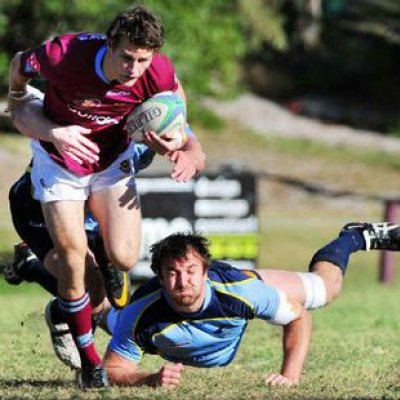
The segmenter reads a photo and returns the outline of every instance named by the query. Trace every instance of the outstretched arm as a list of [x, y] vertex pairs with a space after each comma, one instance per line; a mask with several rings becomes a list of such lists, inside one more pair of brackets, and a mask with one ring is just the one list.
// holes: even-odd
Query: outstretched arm
[[111, 384], [126, 386], [139, 386], [162, 387], [175, 387], [179, 385], [181, 380], [183, 369], [183, 364], [165, 364], [159, 371], [154, 373], [142, 371], [139, 371], [137, 364], [127, 359], [112, 351], [107, 350], [104, 360], [105, 367], [107, 371], [108, 378]]
[[311, 330], [312, 324], [310, 315], [306, 310], [302, 309], [296, 319], [283, 327], [283, 360], [280, 374], [268, 374], [265, 379], [266, 384], [273, 386], [289, 386], [296, 385], [300, 382], [300, 377], [308, 351], [309, 344], [311, 339]]

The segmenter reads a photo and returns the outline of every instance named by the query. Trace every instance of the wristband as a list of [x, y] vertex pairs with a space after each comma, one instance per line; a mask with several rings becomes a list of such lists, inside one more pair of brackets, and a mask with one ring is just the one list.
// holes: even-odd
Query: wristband
[[9, 90], [8, 97], [13, 100], [19, 101], [23, 101], [30, 97], [30, 93], [27, 92], [29, 91], [23, 90]]

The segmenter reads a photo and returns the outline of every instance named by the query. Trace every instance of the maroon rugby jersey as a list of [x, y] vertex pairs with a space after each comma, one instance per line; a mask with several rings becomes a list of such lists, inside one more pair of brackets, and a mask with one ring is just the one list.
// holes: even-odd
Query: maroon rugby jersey
[[93, 164], [85, 163], [82, 166], [67, 156], [60, 154], [52, 143], [41, 141], [42, 146], [56, 162], [78, 175], [85, 175], [105, 169], [128, 147], [129, 139], [124, 127], [124, 118], [134, 107], [155, 94], [164, 91], [177, 89], [177, 81], [172, 63], [166, 56], [156, 53], [150, 66], [131, 88], [114, 81], [107, 82], [102, 70], [102, 63], [106, 50], [106, 36], [101, 34], [81, 33], [79, 34], [68, 34], [54, 38], [41, 46], [22, 53], [20, 73], [26, 77], [32, 78], [41, 75], [48, 80], [44, 103], [44, 112], [53, 121], [61, 125], [79, 125], [93, 130], [87, 137], [100, 147], [100, 157], [98, 162]]

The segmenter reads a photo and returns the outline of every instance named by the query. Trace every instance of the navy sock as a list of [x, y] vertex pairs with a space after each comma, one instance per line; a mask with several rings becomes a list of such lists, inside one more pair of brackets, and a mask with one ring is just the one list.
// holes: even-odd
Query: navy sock
[[57, 282], [56, 278], [52, 275], [43, 267], [42, 263], [38, 259], [34, 258], [24, 263], [18, 270], [18, 274], [25, 280], [29, 282], [35, 282], [42, 286], [45, 290], [49, 292], [55, 296], [57, 296]]
[[345, 273], [348, 265], [350, 254], [360, 250], [365, 250], [365, 241], [361, 231], [357, 229], [350, 229], [340, 233], [338, 237], [323, 247], [315, 253], [310, 263], [310, 270], [312, 270], [313, 265], [317, 262], [322, 261], [326, 261], [334, 264], [340, 268]]

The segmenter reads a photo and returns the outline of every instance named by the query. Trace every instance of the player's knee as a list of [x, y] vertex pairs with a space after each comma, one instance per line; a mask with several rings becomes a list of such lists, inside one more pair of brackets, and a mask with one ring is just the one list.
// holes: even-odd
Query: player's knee
[[304, 290], [305, 295], [304, 304], [304, 308], [309, 309], [314, 309], [322, 307], [327, 304], [327, 293], [325, 285], [323, 279], [318, 275], [314, 273], [305, 273], [299, 272], [298, 274], [302, 282]]
[[108, 258], [113, 265], [114, 266], [122, 271], [126, 271], [127, 272], [131, 270], [138, 261], [138, 251], [135, 249], [126, 248], [124, 249], [118, 248], [120, 249], [112, 249], [107, 252]]
[[326, 303], [328, 304], [337, 297], [340, 293], [342, 288], [343, 280], [343, 274], [342, 270], [335, 265], [331, 263], [327, 262], [317, 262], [313, 267], [313, 273], [314, 273], [321, 278], [324, 284], [326, 292]]
[[67, 265], [68, 269], [73, 270], [78, 269], [84, 271], [85, 264], [87, 251], [86, 243], [71, 243], [67, 244], [59, 245], [55, 247], [55, 251], [57, 255], [57, 259], [64, 264], [65, 263]]

